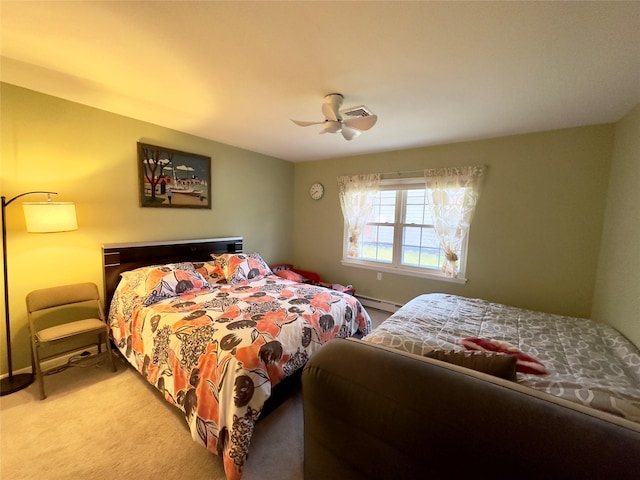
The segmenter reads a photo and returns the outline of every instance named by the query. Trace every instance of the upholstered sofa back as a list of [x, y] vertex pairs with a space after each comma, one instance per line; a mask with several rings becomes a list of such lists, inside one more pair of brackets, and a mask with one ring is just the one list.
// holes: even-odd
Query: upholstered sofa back
[[460, 478], [464, 475], [473, 475], [477, 478], [619, 478], [638, 478], [640, 470], [640, 425], [626, 420], [554, 397], [511, 382], [435, 360], [355, 340], [330, 341], [309, 361], [302, 374], [304, 413], [304, 462], [305, 480], [346, 479], [381, 479]]

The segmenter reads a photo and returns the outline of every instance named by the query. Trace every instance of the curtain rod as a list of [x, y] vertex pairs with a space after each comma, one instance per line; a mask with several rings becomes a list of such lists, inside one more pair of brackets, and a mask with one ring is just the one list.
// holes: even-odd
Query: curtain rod
[[380, 177], [391, 176], [396, 176], [400, 177], [402, 176], [420, 174], [425, 175], [427, 171], [440, 170], [449, 170], [458, 171], [465, 170], [470, 168], [481, 173], [481, 172], [486, 170], [487, 167], [483, 165], [474, 165], [476, 166], [462, 167], [431, 167], [418, 170], [396, 171], [380, 173]]
[[393, 175], [402, 176], [412, 174], [420, 173], [424, 175], [425, 169], [421, 169], [419, 170], [399, 171], [388, 172], [380, 173], [380, 177]]

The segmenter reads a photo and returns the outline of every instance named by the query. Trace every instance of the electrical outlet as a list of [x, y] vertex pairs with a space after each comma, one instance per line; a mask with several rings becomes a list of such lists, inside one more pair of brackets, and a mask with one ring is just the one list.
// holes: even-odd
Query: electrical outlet
[[382, 274], [381, 272], [377, 272], [377, 280], [381, 280], [382, 278]]

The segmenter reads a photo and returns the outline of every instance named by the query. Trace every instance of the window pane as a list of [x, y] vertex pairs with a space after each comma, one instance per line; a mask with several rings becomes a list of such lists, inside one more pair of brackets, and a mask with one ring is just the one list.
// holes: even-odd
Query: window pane
[[379, 226], [378, 242], [381, 243], [393, 244], [394, 227], [390, 226]]
[[396, 195], [396, 190], [384, 190], [378, 192], [377, 196], [379, 196], [381, 200], [385, 203], [387, 203], [391, 202], [395, 203]]
[[426, 225], [433, 225], [434, 223], [431, 208], [428, 204], [424, 204], [424, 218], [423, 223]]
[[380, 207], [380, 211], [378, 223], [395, 223], [395, 204], [393, 205], [383, 205]]
[[402, 263], [404, 265], [425, 268], [438, 269], [442, 268], [443, 258], [440, 254], [440, 249], [430, 248], [420, 248], [403, 246], [402, 253], [403, 258]]
[[432, 225], [433, 221], [430, 209], [426, 201], [426, 189], [421, 190], [411, 190], [407, 191], [407, 210], [405, 223], [410, 223], [428, 225]]
[[439, 248], [438, 249], [430, 248], [422, 248], [420, 254], [420, 267], [439, 269], [443, 266], [443, 257]]
[[380, 205], [374, 202], [373, 207], [370, 219], [370, 221], [377, 223], [380, 223]]
[[373, 204], [372, 223], [395, 223], [396, 191], [379, 191], [374, 198]]
[[381, 226], [369, 225], [363, 230], [362, 240], [360, 248], [360, 258], [364, 260], [379, 261], [377, 262], [391, 263], [393, 258], [393, 245], [394, 227], [390, 226]]
[[420, 205], [424, 204], [425, 196], [425, 190], [423, 189], [421, 190], [408, 190], [407, 193], [407, 203], [410, 204], [420, 204]]
[[367, 225], [364, 229], [362, 235], [362, 241], [364, 242], [373, 243], [371, 242], [376, 243], [377, 242], [378, 232], [378, 226], [372, 225]]
[[417, 205], [407, 204], [406, 212], [406, 216], [405, 223], [410, 224], [424, 224], [424, 205]]
[[439, 241], [434, 229], [431, 227], [404, 227], [403, 232], [402, 257], [401, 264], [409, 266], [437, 269], [441, 267], [443, 261]]
[[405, 227], [404, 234], [403, 245], [410, 246], [415, 246], [417, 247], [421, 245], [421, 232], [422, 228], [418, 227]]
[[422, 228], [422, 241], [420, 245], [424, 247], [440, 248], [440, 243], [436, 232], [434, 228], [431, 227], [427, 228]]

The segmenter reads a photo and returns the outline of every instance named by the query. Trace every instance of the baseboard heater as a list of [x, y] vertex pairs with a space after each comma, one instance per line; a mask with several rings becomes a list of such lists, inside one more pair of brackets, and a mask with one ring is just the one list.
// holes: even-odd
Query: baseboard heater
[[355, 295], [364, 307], [368, 307], [377, 309], [393, 313], [397, 311], [403, 305], [383, 300], [359, 295]]

